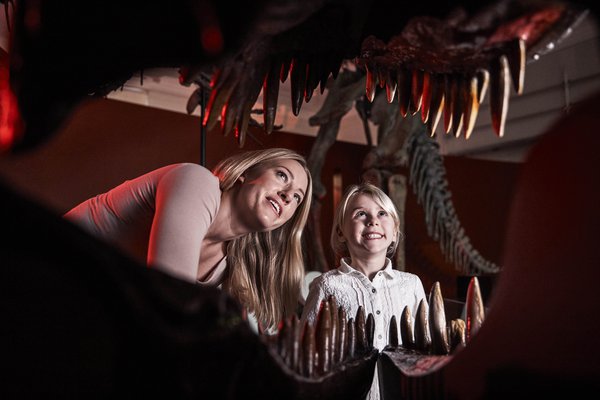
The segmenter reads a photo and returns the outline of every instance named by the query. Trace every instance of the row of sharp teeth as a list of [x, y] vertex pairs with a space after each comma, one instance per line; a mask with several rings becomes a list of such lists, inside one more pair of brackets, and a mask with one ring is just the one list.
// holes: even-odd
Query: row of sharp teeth
[[404, 118], [409, 112], [413, 115], [420, 111], [422, 121], [427, 124], [430, 134], [433, 135], [443, 113], [443, 124], [445, 133], [452, 132], [458, 138], [462, 132], [468, 140], [473, 130], [480, 106], [484, 99], [489, 85], [490, 99], [490, 107], [493, 129], [499, 137], [503, 136], [509, 101], [511, 81], [517, 94], [523, 93], [526, 57], [525, 41], [518, 39], [509, 44], [504, 53], [492, 59], [487, 67], [476, 68], [474, 73], [442, 73], [430, 72], [417, 68], [399, 66], [392, 69], [376, 65], [368, 60], [358, 60], [364, 64], [367, 71], [366, 84], [366, 96], [370, 101], [374, 100], [377, 85], [386, 90], [387, 99], [390, 104], [397, 97], [399, 105], [399, 112]]
[[[282, 321], [277, 335], [267, 338], [285, 364], [295, 373], [305, 377], [312, 378], [324, 375], [334, 370], [346, 362], [368, 354], [373, 350], [375, 323], [373, 314], [365, 315], [364, 307], [360, 306], [355, 317], [348, 319], [343, 307], [338, 307], [334, 296], [322, 303], [315, 327], [307, 323], [301, 327], [297, 315]], [[409, 308], [405, 307], [400, 320], [400, 331], [394, 315], [390, 321], [388, 350], [399, 347], [401, 337], [403, 348], [413, 350], [425, 355], [431, 354], [446, 355], [465, 345], [476, 333], [484, 321], [484, 307], [477, 278], [473, 277], [469, 283], [466, 299], [466, 322], [461, 319], [454, 319], [447, 326], [443, 299], [439, 283], [435, 283], [429, 295], [429, 303], [423, 299], [418, 307], [413, 330]]]

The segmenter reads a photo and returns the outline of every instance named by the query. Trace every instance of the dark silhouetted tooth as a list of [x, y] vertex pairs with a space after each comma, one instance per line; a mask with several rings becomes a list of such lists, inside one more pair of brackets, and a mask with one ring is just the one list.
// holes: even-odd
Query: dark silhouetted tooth
[[450, 340], [449, 338], [450, 344], [451, 352], [453, 352], [457, 349], [465, 346], [465, 333], [466, 327], [465, 322], [461, 319], [453, 319], [450, 324]]
[[429, 330], [428, 315], [428, 306], [426, 301], [422, 299], [419, 304], [416, 317], [415, 323], [415, 327], [414, 331], [416, 348], [421, 352], [428, 353], [430, 349], [431, 345], [431, 340]]
[[411, 95], [412, 79], [412, 75], [408, 70], [402, 67], [396, 71], [397, 75], [397, 91], [399, 107], [400, 112], [402, 117], [406, 117], [409, 109]]
[[415, 343], [413, 333], [413, 328], [410, 309], [406, 306], [405, 306], [402, 313], [400, 323], [400, 329], [402, 344], [403, 348], [411, 349], [415, 348]]
[[251, 109], [249, 104], [248, 108], [244, 108], [241, 118], [237, 119], [234, 128], [234, 136], [238, 144], [239, 148], [243, 148], [245, 144], [246, 135], [248, 127], [250, 116]]
[[431, 101], [432, 93], [432, 88], [431, 75], [427, 71], [423, 71], [423, 88], [422, 92], [421, 115], [421, 119], [423, 123], [427, 123], [429, 118]]
[[427, 125], [430, 135], [433, 136], [436, 130], [444, 108], [444, 77], [437, 75], [430, 75], [430, 86], [431, 98], [429, 108], [429, 115]]
[[334, 296], [330, 296], [329, 301], [329, 307], [331, 315], [331, 329], [330, 347], [331, 349], [330, 360], [331, 366], [335, 364], [338, 357], [338, 331], [339, 327], [338, 316], [338, 308], [337, 303]]
[[452, 111], [453, 115], [452, 119], [453, 123], [453, 128], [452, 128], [454, 136], [458, 138], [460, 135], [464, 121], [464, 107], [462, 95], [463, 91], [463, 86], [465, 85], [464, 76], [457, 75], [453, 81], [451, 90], [452, 106]]
[[488, 70], [484, 69], [479, 69], [476, 73], [478, 80], [478, 85], [477, 90], [478, 96], [477, 98], [480, 105], [485, 97], [489, 83], [490, 74]]
[[377, 73], [376, 75], [378, 80], [378, 84], [380, 88], [384, 88], [386, 86], [387, 74], [387, 70], [385, 69], [376, 67], [376, 71]]
[[471, 77], [463, 86], [464, 119], [463, 129], [464, 128], [465, 139], [469, 139], [475, 125], [479, 109], [478, 95], [477, 91], [478, 85], [478, 81], [477, 77]]
[[365, 326], [366, 328], [367, 349], [370, 350], [373, 348], [374, 338], [375, 326], [375, 322], [374, 317], [372, 313], [369, 313], [368, 317], [367, 317]]
[[410, 113], [413, 115], [417, 113], [420, 109], [422, 104], [423, 90], [424, 72], [416, 67], [412, 72], [411, 95], [411, 102], [409, 108]]
[[447, 74], [444, 77], [444, 130], [447, 135], [452, 129], [453, 123], [453, 102], [454, 98], [452, 95], [452, 89], [455, 84], [453, 83], [455, 79], [453, 75]]
[[284, 59], [281, 66], [280, 75], [280, 79], [281, 83], [284, 83], [287, 79], [291, 66], [292, 60], [290, 59]]
[[316, 328], [317, 349], [318, 355], [318, 370], [319, 374], [323, 374], [329, 372], [330, 368], [331, 340], [331, 314], [328, 301], [324, 301], [318, 317]]
[[525, 40], [518, 38], [510, 43], [509, 50], [506, 55], [508, 62], [514, 89], [518, 95], [522, 94], [524, 86], [526, 59], [526, 49]]
[[388, 103], [392, 103], [395, 96], [396, 88], [397, 88], [396, 77], [396, 72], [393, 70], [389, 71], [388, 70], [388, 75], [386, 81], [386, 95]]
[[338, 363], [342, 362], [345, 358], [347, 353], [348, 339], [348, 333], [347, 329], [348, 327], [346, 318], [346, 314], [345, 310], [341, 307], [339, 307], [338, 318], [338, 351], [337, 353], [338, 357], [336, 361]]
[[392, 348], [396, 348], [399, 346], [398, 327], [395, 315], [392, 315], [391, 320], [390, 318], [389, 332], [389, 336], [388, 345]]
[[490, 106], [492, 121], [492, 125], [497, 135], [501, 138], [504, 134], [505, 124], [507, 115], [510, 91], [510, 73], [507, 59], [504, 55], [493, 61], [490, 68]]
[[366, 94], [365, 92], [367, 99], [371, 102], [373, 102], [375, 95], [377, 82], [376, 81], [375, 82], [376, 76], [372, 70], [367, 66], [365, 66], [366, 68]]
[[298, 116], [303, 102], [304, 94], [306, 86], [306, 63], [298, 58], [294, 58], [291, 65], [290, 70], [291, 103], [294, 116]]
[[365, 312], [363, 306], [359, 306], [356, 315], [356, 334], [357, 338], [356, 349], [357, 353], [362, 354], [368, 349], [367, 344], [366, 321]]
[[[211, 93], [206, 107], [205, 116], [203, 123], [210, 130], [214, 128], [220, 117], [223, 113], [223, 108], [230, 96], [233, 90], [233, 85], [224, 86], [218, 84], [223, 73], [219, 70], [213, 76], [211, 83]], [[222, 86], [218, 90], [216, 86]]]
[[304, 95], [304, 99], [307, 103], [311, 100], [314, 90], [318, 86], [319, 80], [319, 71], [320, 63], [319, 61], [307, 64], [307, 78], [306, 87]]
[[289, 342], [288, 336], [290, 329], [290, 323], [288, 319], [282, 320], [279, 324], [279, 328], [277, 338], [277, 347], [278, 353], [284, 361], [288, 356], [288, 340]]
[[477, 277], [473, 276], [470, 281], [467, 289], [466, 300], [466, 342], [469, 342], [472, 337], [477, 333], [483, 322], [485, 315], [484, 306]]
[[315, 335], [313, 326], [307, 323], [306, 323], [303, 335], [302, 342], [303, 349], [302, 356], [303, 371], [303, 375], [307, 377], [313, 377], [314, 375], [315, 355], [316, 357]]
[[276, 116], [276, 112], [278, 103], [279, 85], [279, 79], [281, 67], [281, 62], [273, 62], [269, 72], [264, 82], [263, 91], [264, 128], [266, 133], [268, 134], [272, 133]]
[[347, 354], [348, 358], [353, 359], [356, 354], [356, 349], [357, 343], [355, 322], [353, 318], [350, 318], [347, 323]]
[[294, 314], [291, 319], [290, 352], [290, 361], [289, 366], [293, 371], [297, 371], [299, 367], [300, 351], [300, 323], [298, 317]]
[[327, 72], [322, 73], [319, 85], [320, 93], [323, 94], [327, 86], [329, 76], [330, 72], [329, 71], [325, 71]]
[[446, 322], [444, 303], [443, 297], [441, 291], [439, 282], [435, 282], [432, 288], [429, 298], [430, 309], [429, 316], [429, 324], [431, 336], [432, 352], [439, 355], [444, 355], [449, 353], [449, 347]]

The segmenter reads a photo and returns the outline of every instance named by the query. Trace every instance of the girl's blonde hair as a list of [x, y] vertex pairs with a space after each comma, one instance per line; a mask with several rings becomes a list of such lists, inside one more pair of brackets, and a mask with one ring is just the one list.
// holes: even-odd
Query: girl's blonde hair
[[304, 157], [293, 151], [281, 147], [261, 150], [249, 151], [232, 156], [220, 162], [213, 170], [213, 174], [219, 178], [221, 191], [225, 192], [233, 188], [238, 178], [249, 170], [258, 167], [268, 167], [282, 160], [295, 160], [303, 167], [308, 178], [308, 185], [303, 199], [292, 218], [280, 227], [271, 231], [251, 233], [229, 242], [227, 249], [227, 263], [235, 267], [229, 268], [224, 284], [226, 290], [250, 311], [254, 313], [260, 324], [272, 329], [284, 318], [296, 312], [305, 270], [302, 255], [301, 236], [309, 214], [312, 195], [312, 179]]
[[396, 236], [387, 252], [388, 257], [392, 256], [396, 251], [398, 244], [401, 239], [400, 222], [399, 214], [393, 202], [385, 192], [373, 184], [367, 183], [362, 183], [349, 186], [346, 190], [344, 195], [339, 204], [335, 212], [330, 241], [331, 246], [338, 257], [346, 257], [350, 256], [346, 243], [340, 240], [340, 234], [346, 214], [348, 204], [353, 197], [360, 194], [364, 194], [369, 196], [384, 210], [392, 216], [396, 232]]

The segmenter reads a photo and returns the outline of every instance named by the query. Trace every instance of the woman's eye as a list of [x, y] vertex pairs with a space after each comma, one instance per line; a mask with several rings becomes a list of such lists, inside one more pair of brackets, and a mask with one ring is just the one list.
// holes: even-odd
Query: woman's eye
[[288, 179], [287, 174], [282, 171], [277, 171], [276, 173], [278, 177], [282, 178], [285, 181], [283, 182], [287, 182]]
[[294, 197], [297, 203], [300, 204], [300, 203], [302, 199], [300, 198], [302, 197], [297, 194], [294, 194]]

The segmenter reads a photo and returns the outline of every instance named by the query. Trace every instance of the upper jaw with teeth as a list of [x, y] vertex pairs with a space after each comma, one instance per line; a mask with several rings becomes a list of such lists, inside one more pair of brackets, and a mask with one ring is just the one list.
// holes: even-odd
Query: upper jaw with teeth
[[268, 200], [271, 204], [275, 210], [278, 216], [281, 216], [282, 207], [281, 206], [278, 202], [271, 198], [268, 198]]

